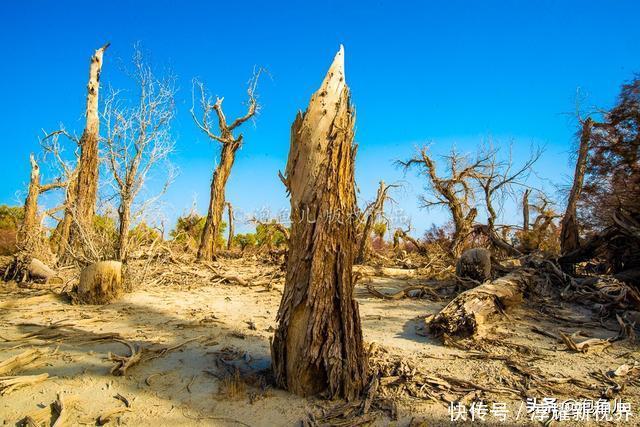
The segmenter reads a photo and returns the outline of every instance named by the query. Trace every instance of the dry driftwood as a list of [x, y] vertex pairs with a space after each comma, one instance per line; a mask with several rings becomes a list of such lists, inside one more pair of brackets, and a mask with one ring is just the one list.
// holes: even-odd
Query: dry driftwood
[[520, 304], [523, 299], [523, 294], [529, 283], [533, 272], [525, 268], [521, 268], [505, 276], [481, 285], [460, 294], [439, 312], [430, 322], [428, 326], [431, 332], [438, 336], [447, 336], [468, 337], [479, 333], [492, 319], [497, 317], [510, 307]]
[[354, 259], [356, 234], [355, 225], [356, 202], [354, 179], [354, 114], [345, 80], [344, 67], [344, 51], [340, 48], [319, 90], [312, 96], [307, 110], [296, 117], [291, 130], [291, 144], [285, 177], [281, 177], [291, 196], [291, 228], [285, 287], [277, 318], [279, 323], [272, 344], [272, 361], [276, 384], [299, 395], [308, 396], [324, 392], [331, 397], [342, 397], [352, 401], [361, 394], [366, 384], [366, 356], [363, 349], [361, 326], [357, 303], [353, 296], [352, 264]]
[[43, 355], [45, 353], [39, 350], [32, 349], [25, 351], [0, 363], [0, 375], [9, 373], [23, 367], [28, 365]]
[[14, 391], [19, 388], [35, 384], [46, 380], [50, 376], [46, 373], [36, 375], [12, 376], [0, 376], [0, 395], [4, 395]]
[[74, 298], [75, 301], [82, 304], [106, 304], [120, 297], [124, 291], [124, 287], [122, 277], [122, 264], [117, 261], [100, 261], [86, 267], [82, 270], [79, 283]]
[[489, 250], [482, 248], [474, 248], [465, 250], [456, 263], [456, 275], [460, 277], [467, 278], [483, 282], [491, 277], [491, 254]]
[[125, 345], [129, 348], [130, 354], [129, 356], [122, 356], [108, 352], [108, 359], [115, 362], [115, 363], [110, 372], [115, 376], [126, 376], [127, 370], [138, 364], [161, 357], [172, 351], [176, 350], [189, 343], [200, 339], [202, 336], [198, 336], [171, 347], [165, 347], [158, 349], [151, 349], [142, 347], [124, 340], [118, 339], [114, 340]]

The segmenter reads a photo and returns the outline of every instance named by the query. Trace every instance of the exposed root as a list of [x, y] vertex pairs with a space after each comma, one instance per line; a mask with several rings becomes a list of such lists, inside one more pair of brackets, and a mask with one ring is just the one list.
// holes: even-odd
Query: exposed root
[[133, 344], [125, 340], [120, 339], [114, 340], [125, 345], [129, 348], [130, 354], [129, 356], [123, 356], [111, 353], [109, 351], [107, 359], [116, 363], [111, 370], [111, 374], [118, 376], [126, 376], [127, 370], [138, 364], [160, 357], [181, 347], [191, 342], [201, 339], [202, 337], [199, 336], [185, 341], [177, 345], [170, 347], [166, 347], [158, 349], [150, 349], [141, 347], [137, 344]]

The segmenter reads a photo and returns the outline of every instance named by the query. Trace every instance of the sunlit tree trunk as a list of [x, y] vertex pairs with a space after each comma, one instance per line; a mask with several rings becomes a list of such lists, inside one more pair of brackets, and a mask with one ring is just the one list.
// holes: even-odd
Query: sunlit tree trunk
[[42, 219], [38, 213], [38, 204], [39, 196], [43, 193], [56, 188], [62, 188], [66, 186], [66, 182], [58, 180], [48, 184], [41, 184], [40, 169], [38, 164], [33, 154], [30, 154], [30, 161], [31, 166], [30, 177], [30, 181], [27, 196], [25, 200], [23, 220], [19, 228], [17, 239], [20, 247], [24, 250], [30, 250], [29, 246], [41, 237], [41, 225]]
[[219, 234], [225, 202], [225, 189], [235, 158], [235, 154], [241, 143], [241, 139], [238, 141], [233, 140], [228, 143], [223, 145], [220, 162], [214, 172], [210, 190], [210, 201], [206, 220], [198, 252], [198, 259], [203, 260], [207, 260], [212, 259], [215, 253], [216, 238]]
[[354, 166], [355, 148], [353, 144], [354, 115], [344, 77], [344, 55], [341, 47], [320, 88], [312, 97], [306, 112], [298, 114], [291, 129], [291, 145], [284, 181], [290, 194], [292, 222], [285, 288], [278, 314], [278, 327], [272, 343], [272, 362], [276, 381], [279, 386], [299, 395], [308, 396], [324, 392], [329, 396], [353, 399], [360, 395], [365, 384], [367, 360], [363, 347], [361, 326], [358, 307], [353, 295], [352, 267], [355, 249], [355, 220], [356, 204], [354, 180]]
[[227, 202], [229, 230], [227, 244], [227, 250], [230, 250], [232, 247], [234, 235], [234, 219], [233, 208], [231, 204], [232, 203]]
[[[196, 85], [200, 90], [200, 107], [202, 111], [202, 119], [197, 117], [195, 111], [195, 99], [191, 111], [194, 122], [211, 139], [221, 143], [220, 161], [215, 169], [211, 183], [210, 197], [208, 211], [197, 254], [198, 260], [210, 260], [215, 257], [216, 241], [219, 234], [225, 202], [225, 189], [235, 158], [236, 151], [242, 144], [243, 138], [242, 133], [235, 138], [234, 133], [237, 128], [255, 115], [259, 107], [255, 95], [256, 86], [260, 75], [259, 70], [250, 81], [248, 90], [249, 102], [247, 113], [228, 124], [227, 120], [222, 108], [223, 98], [217, 98], [213, 105], [205, 93], [203, 83], [194, 82], [194, 94]], [[210, 121], [210, 115], [213, 111], [217, 115], [219, 132], [212, 131]]]
[[586, 171], [590, 140], [593, 123], [592, 119], [589, 118], [583, 122], [577, 161], [575, 168], [573, 183], [571, 188], [567, 205], [561, 224], [561, 233], [560, 237], [561, 253], [564, 255], [579, 248], [579, 233], [577, 221], [577, 206], [583, 186], [584, 176]]
[[131, 224], [131, 211], [132, 199], [127, 195], [123, 195], [118, 211], [119, 219], [117, 254], [117, 259], [120, 261], [125, 261], [128, 254], [129, 240], [129, 231]]
[[[108, 48], [109, 43], [96, 50], [91, 58], [87, 91], [86, 109], [85, 113], [86, 117], [85, 128], [79, 142], [80, 148], [80, 157], [78, 163], [73, 204], [67, 203], [67, 208], [65, 216], [70, 215], [70, 219], [65, 218], [63, 226], [69, 223], [68, 247], [79, 247], [82, 241], [81, 234], [90, 234], [93, 228], [93, 220], [97, 196], [99, 156], [98, 148], [99, 138], [99, 123], [98, 108], [100, 77], [104, 51]], [[66, 242], [61, 240], [61, 244], [67, 248]], [[63, 229], [60, 238], [66, 237]]]

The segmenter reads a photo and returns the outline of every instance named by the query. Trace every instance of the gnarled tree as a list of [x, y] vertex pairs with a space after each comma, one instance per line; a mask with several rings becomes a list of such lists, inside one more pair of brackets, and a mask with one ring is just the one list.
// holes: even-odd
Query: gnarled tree
[[29, 247], [34, 241], [39, 239], [41, 232], [41, 225], [42, 219], [38, 213], [38, 200], [40, 195], [48, 191], [59, 188], [64, 188], [68, 182], [59, 179], [47, 184], [41, 184], [40, 168], [33, 154], [31, 154], [30, 159], [31, 167], [29, 188], [27, 196], [25, 200], [23, 221], [18, 231], [18, 244], [23, 249]]
[[[197, 259], [202, 260], [209, 260], [215, 257], [216, 236], [219, 234], [225, 202], [225, 189], [235, 158], [236, 152], [243, 143], [243, 134], [235, 135], [237, 128], [254, 116], [259, 108], [255, 93], [260, 73], [260, 69], [250, 80], [248, 90], [248, 109], [245, 115], [236, 119], [229, 124], [223, 111], [222, 106], [224, 98], [219, 98], [213, 103], [207, 95], [203, 84], [197, 81], [193, 81], [193, 100], [191, 112], [195, 124], [211, 139], [221, 144], [220, 159], [215, 169], [211, 183], [211, 188], [209, 206], [205, 224], [198, 250]], [[200, 107], [202, 116], [199, 120], [196, 114], [195, 96], [196, 88], [200, 91]], [[211, 119], [211, 112], [216, 113], [219, 131], [218, 133], [212, 128]]]
[[513, 187], [527, 185], [523, 182], [529, 175], [534, 165], [539, 159], [542, 153], [540, 149], [534, 150], [527, 160], [518, 168], [514, 168], [510, 150], [508, 160], [498, 160], [499, 149], [488, 149], [486, 153], [487, 161], [482, 171], [474, 176], [477, 181], [483, 197], [487, 214], [487, 225], [475, 228], [486, 235], [493, 246], [502, 250], [511, 255], [517, 256], [521, 255], [519, 251], [496, 233], [496, 223], [498, 216], [498, 212], [502, 207], [507, 196], [513, 193]]
[[[146, 62], [140, 49], [136, 47], [133, 58], [133, 76], [136, 87], [136, 98], [131, 101], [124, 99], [121, 91], [112, 91], [106, 100], [103, 114], [106, 130], [105, 144], [106, 164], [115, 184], [116, 196], [119, 201], [118, 210], [119, 225], [116, 254], [118, 260], [125, 261], [128, 256], [131, 224], [143, 216], [147, 209], [164, 193], [174, 177], [173, 170], [167, 158], [173, 151], [175, 144], [170, 126], [175, 113], [175, 90], [173, 77], [158, 78]], [[160, 193], [152, 197], [147, 196], [143, 203], [138, 204], [136, 200], [154, 168], [161, 164], [165, 164], [166, 178]]]
[[463, 242], [472, 230], [473, 223], [478, 211], [470, 206], [474, 198], [474, 190], [471, 181], [481, 176], [489, 158], [487, 154], [480, 155], [475, 161], [471, 161], [468, 156], [459, 154], [454, 150], [445, 157], [449, 171], [447, 175], [438, 175], [436, 164], [428, 152], [427, 148], [423, 147], [415, 157], [408, 160], [397, 162], [407, 170], [412, 167], [418, 167], [423, 171], [428, 180], [428, 190], [434, 198], [421, 197], [422, 207], [427, 208], [438, 206], [446, 206], [451, 214], [455, 229], [450, 250], [453, 256], [457, 258], [463, 250]]
[[387, 193], [390, 188], [395, 187], [395, 185], [385, 185], [384, 181], [380, 181], [378, 190], [376, 195], [376, 199], [369, 205], [365, 211], [367, 215], [362, 232], [355, 261], [357, 263], [361, 263], [365, 261], [368, 248], [370, 241], [370, 236], [376, 220], [384, 211], [384, 204], [388, 197]]
[[285, 288], [277, 319], [279, 323], [272, 344], [272, 363], [277, 385], [297, 394], [307, 396], [324, 392], [326, 396], [353, 399], [360, 395], [365, 385], [367, 364], [362, 339], [362, 334], [358, 307], [353, 295], [352, 267], [354, 256], [356, 198], [354, 180], [354, 115], [344, 74], [344, 55], [342, 47], [334, 60], [320, 88], [312, 97], [306, 112], [298, 114], [291, 128], [291, 144], [284, 182], [290, 195], [292, 222]]

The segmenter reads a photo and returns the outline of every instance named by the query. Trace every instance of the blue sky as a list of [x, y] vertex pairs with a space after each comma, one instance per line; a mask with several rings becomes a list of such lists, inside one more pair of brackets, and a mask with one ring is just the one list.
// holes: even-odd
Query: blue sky
[[[454, 145], [462, 151], [474, 151], [483, 139], [491, 138], [498, 146], [513, 143], [517, 159], [526, 155], [532, 142], [547, 147], [539, 163], [537, 185], [553, 188], [552, 183], [563, 184], [572, 170], [570, 155], [575, 129], [574, 111], [577, 88], [586, 97], [583, 106], [611, 106], [621, 83], [640, 71], [640, 3], [634, 1], [542, 1], [340, 2], [336, 1], [264, 2], [133, 2], [3, 1], [0, 6], [0, 94], [0, 140], [5, 167], [0, 185], [0, 203], [20, 204], [28, 179], [28, 152], [37, 152], [41, 129], [54, 130], [62, 123], [70, 130], [81, 131], [89, 56], [106, 41], [113, 43], [105, 56], [102, 83], [119, 87], [125, 84], [121, 66], [131, 55], [133, 43], [140, 41], [159, 70], [170, 69], [179, 77], [178, 114], [174, 127], [178, 148], [173, 160], [181, 173], [165, 197], [162, 211], [172, 225], [176, 216], [189, 210], [194, 199], [201, 213], [206, 211], [209, 185], [218, 147], [197, 130], [190, 119], [191, 78], [200, 77], [213, 93], [224, 97], [227, 116], [239, 115], [244, 109], [246, 83], [255, 65], [266, 67], [270, 74], [260, 82], [261, 115], [244, 129], [245, 144], [239, 153], [227, 189], [227, 197], [240, 211], [251, 212], [265, 208], [274, 213], [289, 205], [276, 171], [285, 169], [290, 126], [297, 110], [305, 108], [311, 94], [316, 90], [340, 43], [345, 45], [347, 79], [357, 111], [356, 137], [359, 147], [355, 173], [362, 203], [373, 198], [378, 180], [405, 182], [405, 189], [394, 196], [399, 208], [409, 215], [416, 232], [446, 220], [446, 212], [420, 210], [417, 197], [424, 184], [413, 172], [405, 176], [392, 162], [410, 156], [416, 146], [429, 143], [435, 153], [445, 153]], [[506, 222], [517, 222], [514, 209], [505, 209]]]

